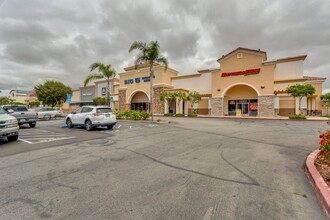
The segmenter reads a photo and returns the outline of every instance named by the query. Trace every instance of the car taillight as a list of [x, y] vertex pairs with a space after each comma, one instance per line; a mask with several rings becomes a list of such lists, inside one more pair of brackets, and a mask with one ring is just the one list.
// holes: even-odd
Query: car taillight
[[38, 116], [38, 112], [36, 112], [36, 116]]
[[94, 113], [91, 115], [95, 116], [99, 116], [103, 114], [99, 113]]

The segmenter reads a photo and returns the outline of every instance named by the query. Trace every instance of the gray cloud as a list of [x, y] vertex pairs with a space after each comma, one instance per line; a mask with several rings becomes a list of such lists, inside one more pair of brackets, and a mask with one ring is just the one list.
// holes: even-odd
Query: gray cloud
[[[28, 1], [18, 0], [0, 2], [0, 90], [8, 90], [15, 88], [23, 88], [30, 89], [35, 85], [49, 79], [59, 80], [75, 88], [79, 87], [85, 77], [89, 72], [88, 67], [91, 63], [98, 61], [112, 64], [118, 72], [122, 72], [124, 67], [133, 63], [135, 52], [129, 54], [128, 49], [132, 42], [136, 40], [147, 42], [154, 40], [158, 40], [161, 46], [161, 51], [168, 57], [171, 67], [179, 70], [182, 74], [193, 73], [198, 69], [218, 66], [217, 59], [221, 56], [240, 46], [256, 49], [260, 48], [268, 52], [268, 58], [277, 58], [304, 54], [308, 54], [305, 64], [305, 74], [330, 77], [329, 53], [330, 49], [330, 2], [326, 0], [315, 0], [303, 2], [297, 0], [261, 1], [256, 0], [246, 1], [237, 0], [229, 1], [220, 0], [198, 1], [183, 0], [179, 1], [172, 0], [163, 2], [153, 0], [93, 1], [86, 0], [56, 1], [32, 0]], [[330, 88], [330, 80], [327, 80], [323, 88]]]

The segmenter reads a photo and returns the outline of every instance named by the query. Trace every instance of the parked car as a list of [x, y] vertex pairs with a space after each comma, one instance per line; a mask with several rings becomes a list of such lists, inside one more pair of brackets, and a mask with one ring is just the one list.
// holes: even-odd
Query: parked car
[[89, 131], [93, 130], [93, 128], [101, 126], [105, 126], [109, 128], [111, 130], [116, 123], [116, 116], [109, 107], [105, 106], [84, 106], [79, 108], [75, 111], [69, 114], [66, 118], [66, 123], [68, 127], [68, 128], [72, 128], [74, 126], [80, 126], [85, 127], [87, 131]]
[[[22, 105], [6, 105], [2, 106], [4, 110], [12, 116], [13, 116], [17, 119], [18, 123], [20, 126], [24, 124], [29, 124], [30, 127], [33, 128], [36, 126], [37, 116], [36, 117], [36, 112], [29, 110], [28, 109], [26, 106]], [[8, 111], [11, 110], [13, 111]]]
[[[10, 115], [1, 107], [0, 108], [0, 137], [2, 138], [6, 137], [8, 141], [15, 141], [18, 139], [19, 135], [19, 127], [18, 122], [16, 118]], [[12, 110], [9, 110], [9, 112], [12, 112]]]
[[50, 107], [42, 107], [40, 108], [34, 109], [34, 110], [36, 113], [37, 118], [40, 119], [49, 120], [53, 118], [60, 118], [62, 114], [61, 113], [60, 111]]

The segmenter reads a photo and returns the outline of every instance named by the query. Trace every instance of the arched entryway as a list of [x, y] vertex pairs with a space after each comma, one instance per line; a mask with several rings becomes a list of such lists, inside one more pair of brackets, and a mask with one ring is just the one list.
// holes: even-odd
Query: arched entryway
[[225, 115], [231, 115], [235, 116], [239, 111], [241, 115], [246, 116], [257, 116], [258, 114], [258, 92], [256, 89], [249, 85], [243, 84], [237, 84], [229, 87], [224, 91], [223, 95], [224, 101], [223, 106]]
[[141, 91], [136, 91], [136, 92], [132, 94], [130, 101], [130, 105], [131, 105], [130, 109], [132, 110], [141, 111], [148, 111], [149, 109], [149, 98], [147, 94], [145, 92]]

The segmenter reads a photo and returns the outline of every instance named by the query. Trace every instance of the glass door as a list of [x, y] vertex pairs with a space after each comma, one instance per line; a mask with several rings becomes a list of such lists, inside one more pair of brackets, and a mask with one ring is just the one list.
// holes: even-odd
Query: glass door
[[241, 115], [248, 115], [249, 114], [248, 103], [237, 103], [237, 109], [240, 110], [241, 110]]
[[248, 103], [244, 103], [243, 105], [242, 103], [242, 115], [248, 115], [249, 114]]

